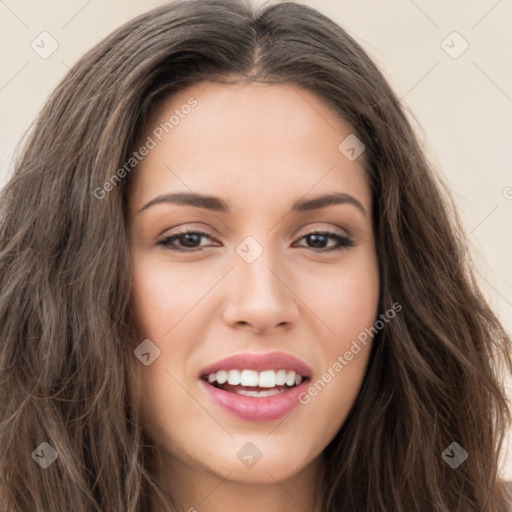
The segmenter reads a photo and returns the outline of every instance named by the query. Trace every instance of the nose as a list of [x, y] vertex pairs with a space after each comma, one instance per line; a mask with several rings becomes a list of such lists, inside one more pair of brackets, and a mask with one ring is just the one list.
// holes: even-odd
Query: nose
[[234, 268], [229, 275], [229, 280], [226, 284], [227, 293], [226, 298], [226, 305], [223, 312], [224, 322], [231, 327], [248, 329], [257, 334], [269, 333], [276, 331], [282, 332], [291, 328], [297, 321], [299, 314], [297, 303], [298, 299], [293, 290], [293, 286], [288, 277], [289, 273], [285, 271], [267, 256], [268, 251], [265, 250], [254, 262], [248, 263], [241, 258], [235, 259]]

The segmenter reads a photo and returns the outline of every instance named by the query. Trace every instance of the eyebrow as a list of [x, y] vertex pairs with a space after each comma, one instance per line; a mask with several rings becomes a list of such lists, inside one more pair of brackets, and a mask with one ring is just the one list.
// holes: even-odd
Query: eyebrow
[[[142, 207], [137, 213], [138, 214], [157, 204], [176, 204], [195, 207], [223, 213], [229, 213], [229, 208], [226, 202], [215, 196], [189, 192], [179, 192], [177, 193], [168, 193], [157, 196]], [[363, 205], [354, 197], [348, 194], [339, 192], [322, 195], [308, 200], [298, 200], [292, 206], [291, 211], [296, 213], [324, 208], [332, 205], [347, 204], [354, 206], [364, 215], [366, 215], [366, 211]]]

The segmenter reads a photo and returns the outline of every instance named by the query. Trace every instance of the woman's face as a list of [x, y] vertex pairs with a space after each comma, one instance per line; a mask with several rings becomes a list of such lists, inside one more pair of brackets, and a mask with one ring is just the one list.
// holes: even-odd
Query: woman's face
[[[290, 85], [222, 85], [203, 82], [164, 100], [153, 112], [137, 148], [141, 160], [130, 176], [129, 205], [130, 244], [133, 267], [135, 318], [143, 344], [138, 350], [142, 387], [140, 399], [146, 431], [158, 445], [170, 470], [200, 471], [241, 482], [271, 482], [288, 478], [314, 464], [346, 419], [361, 386], [371, 348], [370, 338], [351, 359], [345, 357], [359, 335], [376, 321], [379, 292], [378, 267], [371, 220], [371, 194], [358, 152], [350, 150], [352, 138], [340, 146], [353, 130], [314, 94]], [[338, 193], [338, 200], [325, 201], [318, 198]]]

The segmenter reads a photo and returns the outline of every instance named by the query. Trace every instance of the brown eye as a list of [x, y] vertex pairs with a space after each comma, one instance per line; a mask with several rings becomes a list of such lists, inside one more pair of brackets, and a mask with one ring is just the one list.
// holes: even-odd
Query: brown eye
[[[185, 231], [164, 238], [158, 241], [155, 245], [160, 245], [170, 249], [182, 252], [194, 252], [203, 250], [200, 245], [201, 239], [205, 237], [214, 240], [208, 234], [197, 231]], [[179, 241], [181, 248], [174, 243]]]
[[[321, 252], [327, 252], [333, 250], [345, 249], [354, 246], [354, 242], [349, 238], [330, 231], [315, 231], [303, 236], [300, 240], [304, 239], [308, 240], [311, 245], [309, 247]], [[336, 244], [334, 247], [326, 248], [329, 240], [335, 240]]]
[[[345, 236], [342, 236], [335, 232], [327, 231], [314, 231], [300, 238], [300, 240], [307, 239], [309, 245], [301, 247], [310, 248], [318, 252], [326, 252], [345, 249], [355, 245], [351, 239]], [[165, 237], [159, 240], [155, 245], [160, 245], [172, 250], [182, 252], [195, 252], [202, 251], [205, 245], [200, 243], [203, 238], [214, 239], [206, 233], [198, 231], [184, 231], [173, 235]], [[334, 247], [328, 247], [330, 239], [335, 241]]]

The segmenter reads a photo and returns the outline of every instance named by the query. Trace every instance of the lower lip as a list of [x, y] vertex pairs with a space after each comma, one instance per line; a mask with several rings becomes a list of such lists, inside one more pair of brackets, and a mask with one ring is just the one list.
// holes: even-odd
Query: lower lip
[[270, 421], [279, 419], [290, 413], [299, 403], [299, 395], [306, 390], [309, 385], [309, 380], [306, 380], [297, 386], [276, 395], [265, 397], [251, 397], [219, 389], [209, 384], [201, 379], [200, 383], [202, 387], [211, 399], [223, 410], [241, 419], [249, 421]]

